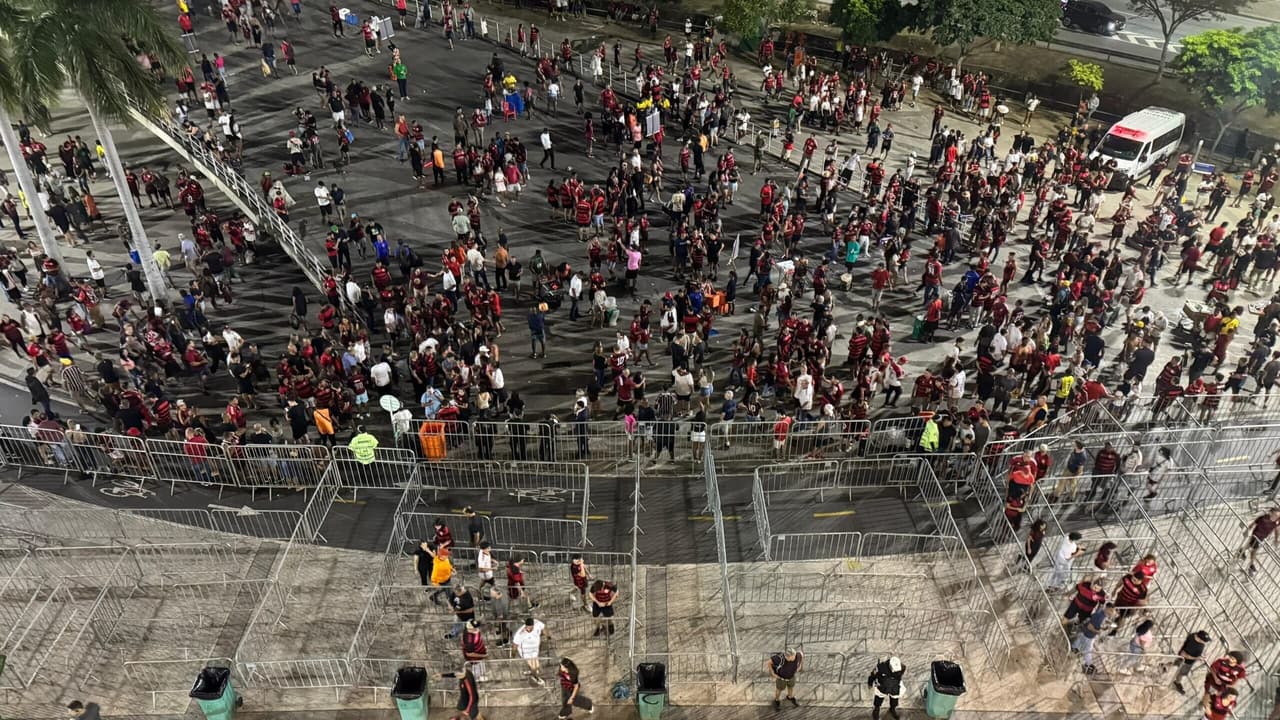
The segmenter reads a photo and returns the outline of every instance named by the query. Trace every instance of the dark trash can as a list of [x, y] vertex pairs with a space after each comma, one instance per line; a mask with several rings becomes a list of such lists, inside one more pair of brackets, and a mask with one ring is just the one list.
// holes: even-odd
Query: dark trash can
[[931, 665], [930, 680], [925, 692], [925, 711], [930, 718], [950, 718], [961, 695], [966, 692], [962, 668], [956, 663], [949, 661], [933, 661]]
[[659, 720], [666, 703], [668, 690], [665, 663], [641, 663], [636, 667], [637, 685], [637, 703], [640, 720]]
[[244, 703], [237, 694], [231, 682], [231, 668], [211, 666], [200, 670], [188, 695], [196, 700], [207, 720], [230, 720], [234, 717], [235, 709]]
[[425, 668], [416, 666], [406, 666], [397, 670], [391, 694], [395, 700], [401, 720], [426, 720], [428, 710], [427, 693], [427, 672]]

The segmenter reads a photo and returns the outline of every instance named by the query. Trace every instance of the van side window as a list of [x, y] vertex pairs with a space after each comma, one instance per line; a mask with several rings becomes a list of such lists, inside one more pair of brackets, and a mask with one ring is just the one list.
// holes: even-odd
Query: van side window
[[1175, 148], [1171, 147], [1180, 140], [1183, 128], [1179, 126], [1163, 134], [1152, 141], [1151, 148], [1151, 153], [1162, 153], [1167, 151], [1172, 152]]

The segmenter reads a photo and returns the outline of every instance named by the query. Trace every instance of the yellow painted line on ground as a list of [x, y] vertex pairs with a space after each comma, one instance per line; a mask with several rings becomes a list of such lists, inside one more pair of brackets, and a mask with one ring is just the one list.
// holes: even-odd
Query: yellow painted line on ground
[[[456, 509], [451, 509], [449, 513], [456, 514], [464, 514], [465, 508], [460, 508]], [[492, 511], [476, 510], [476, 514], [481, 515], [492, 515]]]
[[363, 505], [367, 504], [367, 500], [362, 500], [348, 499], [340, 497], [336, 497], [333, 502], [337, 503], [359, 505]]
[[[689, 520], [694, 521], [709, 522], [714, 520], [714, 516], [710, 515], [689, 515]], [[737, 521], [741, 519], [739, 515], [726, 515], [722, 517], [726, 521]]]
[[1252, 455], [1243, 455], [1239, 456], [1224, 458], [1219, 458], [1214, 461], [1218, 464], [1231, 463], [1239, 461], [1246, 461], [1250, 459]]
[[[603, 521], [608, 519], [608, 515], [589, 515], [585, 517], [589, 521]], [[582, 518], [582, 515], [565, 515], [565, 518], [571, 520], [578, 520]]]
[[819, 512], [813, 513], [813, 518], [826, 518], [850, 516], [856, 514], [856, 510], [848, 510], [825, 512]]
[[950, 499], [945, 501], [937, 503], [925, 503], [925, 507], [941, 507], [953, 505], [958, 504], [961, 502], [959, 499]]

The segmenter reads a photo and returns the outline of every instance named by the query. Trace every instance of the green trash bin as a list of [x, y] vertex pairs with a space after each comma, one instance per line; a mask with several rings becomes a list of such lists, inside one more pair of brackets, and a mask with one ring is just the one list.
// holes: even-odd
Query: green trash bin
[[642, 663], [636, 668], [637, 686], [637, 702], [640, 720], [659, 720], [665, 706], [668, 692], [665, 665], [661, 663]]
[[945, 719], [951, 717], [960, 696], [966, 691], [962, 669], [958, 664], [948, 661], [932, 661], [930, 678], [925, 690], [925, 708], [927, 715], [931, 718]]
[[923, 335], [924, 324], [925, 320], [924, 315], [916, 315], [913, 322], [912, 331], [910, 338], [911, 341], [916, 342], [920, 341]]
[[401, 720], [426, 720], [428, 711], [427, 692], [427, 672], [425, 668], [414, 666], [406, 666], [397, 670], [391, 695], [395, 700]]
[[231, 668], [213, 666], [201, 669], [188, 696], [196, 700], [207, 720], [233, 720], [235, 709], [243, 705], [243, 699], [238, 696], [231, 682]]

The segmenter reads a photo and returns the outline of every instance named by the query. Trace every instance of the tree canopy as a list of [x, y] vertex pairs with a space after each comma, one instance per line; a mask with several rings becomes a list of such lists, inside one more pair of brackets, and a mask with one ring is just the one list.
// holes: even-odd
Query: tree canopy
[[1104, 70], [1099, 64], [1081, 61], [1073, 58], [1068, 60], [1063, 73], [1064, 77], [1074, 85], [1092, 92], [1100, 92], [1104, 85]]
[[814, 0], [724, 0], [721, 12], [722, 18], [722, 27], [745, 38], [758, 38], [763, 31], [774, 25], [791, 23], [811, 16], [814, 9]]
[[1129, 0], [1129, 9], [1136, 14], [1154, 19], [1160, 25], [1163, 41], [1157, 71], [1157, 78], [1163, 76], [1167, 61], [1168, 47], [1177, 28], [1188, 21], [1200, 18], [1212, 19], [1222, 21], [1227, 15], [1237, 13], [1251, 2], [1251, 0]]
[[1017, 44], [1027, 44], [1050, 39], [1059, 26], [1061, 13], [1059, 0], [921, 0], [910, 26], [929, 33], [939, 45], [958, 45], [963, 55], [980, 37]]
[[890, 39], [899, 32], [911, 26], [917, 11], [913, 8], [903, 6], [900, 0], [832, 0], [832, 23], [841, 28], [843, 38], [846, 42], [862, 45]]
[[1219, 125], [1218, 142], [1229, 127], [1237, 121], [1242, 113], [1253, 107], [1263, 107], [1268, 114], [1280, 111], [1280, 26], [1270, 25], [1245, 32], [1238, 29], [1226, 30], [1212, 30], [1183, 38], [1181, 52], [1174, 61], [1174, 69], [1197, 97], [1201, 105], [1214, 116]]

